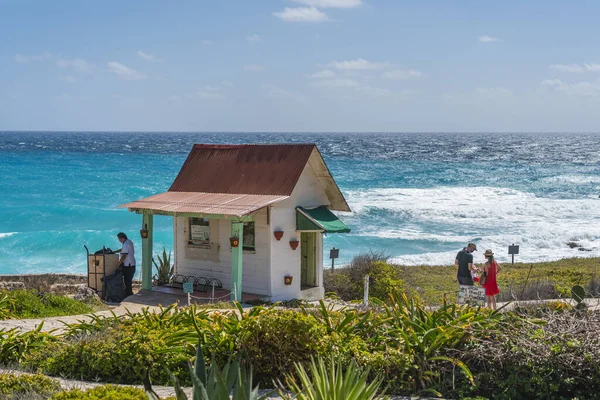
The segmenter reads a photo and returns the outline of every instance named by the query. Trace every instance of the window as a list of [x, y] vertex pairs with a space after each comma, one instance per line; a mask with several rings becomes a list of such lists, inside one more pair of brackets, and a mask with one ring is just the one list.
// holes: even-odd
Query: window
[[210, 247], [210, 225], [209, 220], [202, 218], [198, 218], [190, 217], [189, 220], [189, 230], [188, 245], [200, 247]]
[[243, 229], [243, 250], [255, 251], [255, 222], [244, 222]]

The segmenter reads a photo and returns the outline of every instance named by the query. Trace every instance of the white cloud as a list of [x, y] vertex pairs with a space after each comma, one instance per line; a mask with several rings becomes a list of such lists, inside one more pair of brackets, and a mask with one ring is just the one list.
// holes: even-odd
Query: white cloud
[[201, 99], [214, 99], [225, 98], [226, 96], [225, 94], [220, 87], [210, 86], [211, 85], [206, 85], [203, 90], [196, 91], [196, 95]]
[[72, 76], [61, 76], [60, 79], [67, 82], [72, 83], [76, 83], [76, 78]]
[[312, 85], [315, 86], [330, 88], [330, 89], [337, 88], [352, 88], [360, 86], [359, 82], [355, 80], [344, 78], [337, 78], [335, 79], [325, 79], [317, 81]]
[[225, 87], [229, 88], [233, 87], [233, 85], [230, 81], [226, 80], [222, 81], [221, 84]]
[[402, 80], [413, 79], [418, 78], [422, 76], [421, 72], [413, 69], [407, 70], [395, 69], [397, 70], [390, 70], [383, 73], [382, 77], [387, 79]]
[[559, 70], [557, 71], [574, 73], [593, 72], [600, 71], [600, 64], [588, 63], [584, 63], [583, 65], [577, 64], [555, 64], [550, 66], [550, 69]]
[[323, 12], [314, 7], [304, 7], [290, 8], [286, 7], [283, 12], [274, 12], [273, 15], [279, 18], [284, 21], [289, 22], [309, 22], [314, 23], [325, 22], [330, 20], [328, 16]]
[[600, 97], [600, 80], [595, 82], [579, 82], [574, 84], [570, 84], [558, 79], [552, 79], [541, 81], [542, 85], [553, 90], [566, 94], [567, 96], [588, 97]]
[[167, 102], [171, 103], [175, 103], [179, 104], [182, 103], [182, 99], [181, 96], [177, 95], [172, 95], [168, 97]]
[[330, 70], [321, 70], [311, 75], [310, 78], [317, 79], [319, 79], [332, 78], [336, 76], [336, 73]]
[[138, 50], [137, 53], [137, 55], [144, 59], [148, 61], [155, 62], [162, 62], [165, 61], [151, 54], [143, 52], [142, 50]]
[[247, 71], [258, 72], [262, 71], [264, 70], [264, 66], [254, 64], [244, 65], [243, 69]]
[[145, 75], [120, 63], [113, 61], [108, 62], [108, 67], [110, 72], [115, 73], [120, 79], [129, 80], [141, 80], [146, 79]]
[[27, 63], [29, 60], [29, 58], [20, 54], [18, 54], [14, 56], [16, 62], [21, 63]]
[[91, 72], [93, 66], [84, 60], [80, 58], [76, 58], [74, 59], [57, 59], [56, 65], [61, 68], [73, 68], [78, 71], [83, 72]]
[[353, 8], [358, 7], [362, 5], [362, 0], [291, 0], [297, 3], [312, 7], [321, 8]]
[[373, 70], [384, 69], [389, 67], [389, 63], [373, 63], [361, 58], [360, 59], [345, 61], [333, 61], [330, 65], [337, 69], [349, 71], [356, 70]]
[[485, 88], [479, 87], [475, 89], [476, 93], [481, 95], [492, 96], [499, 96], [512, 95], [512, 93], [510, 90], [500, 87]]
[[214, 44], [214, 41], [206, 39], [205, 39], [201, 41], [201, 44], [205, 46], [211, 45]]
[[486, 35], [482, 36], [479, 36], [478, 38], [479, 42], [488, 43], [494, 42], [498, 42], [501, 40], [498, 38], [493, 37]]
[[246, 37], [246, 40], [250, 43], [257, 43], [263, 40], [261, 38], [258, 34], [254, 34]]

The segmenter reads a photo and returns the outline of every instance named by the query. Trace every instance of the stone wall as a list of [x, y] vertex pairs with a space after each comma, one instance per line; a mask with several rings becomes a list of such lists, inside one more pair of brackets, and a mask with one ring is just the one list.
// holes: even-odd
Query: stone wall
[[[35, 289], [44, 293], [51, 293], [63, 295], [75, 294], [82, 289], [79, 288], [87, 287], [87, 275], [71, 274], [25, 274], [21, 275], [0, 275], [0, 290], [12, 290]], [[140, 282], [134, 280], [133, 284], [134, 288], [140, 286]]]

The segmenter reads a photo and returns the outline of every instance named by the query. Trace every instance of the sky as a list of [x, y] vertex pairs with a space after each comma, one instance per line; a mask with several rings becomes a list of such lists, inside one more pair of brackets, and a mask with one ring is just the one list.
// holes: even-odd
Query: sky
[[160, 1], [0, 0], [0, 130], [126, 131], [335, 132], [600, 132], [600, 1], [546, 1], [314, 0], [235, 0]]

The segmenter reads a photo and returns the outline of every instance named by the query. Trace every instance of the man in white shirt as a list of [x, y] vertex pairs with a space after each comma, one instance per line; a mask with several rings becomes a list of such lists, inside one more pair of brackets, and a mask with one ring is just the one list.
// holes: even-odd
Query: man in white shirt
[[132, 288], [132, 280], [135, 273], [136, 268], [135, 267], [136, 263], [134, 255], [134, 249], [133, 242], [127, 238], [126, 234], [120, 231], [117, 235], [118, 240], [122, 243], [122, 248], [114, 252], [117, 253], [121, 253], [119, 262], [119, 266], [122, 267], [125, 286], [125, 290], [126, 296], [133, 295]]

